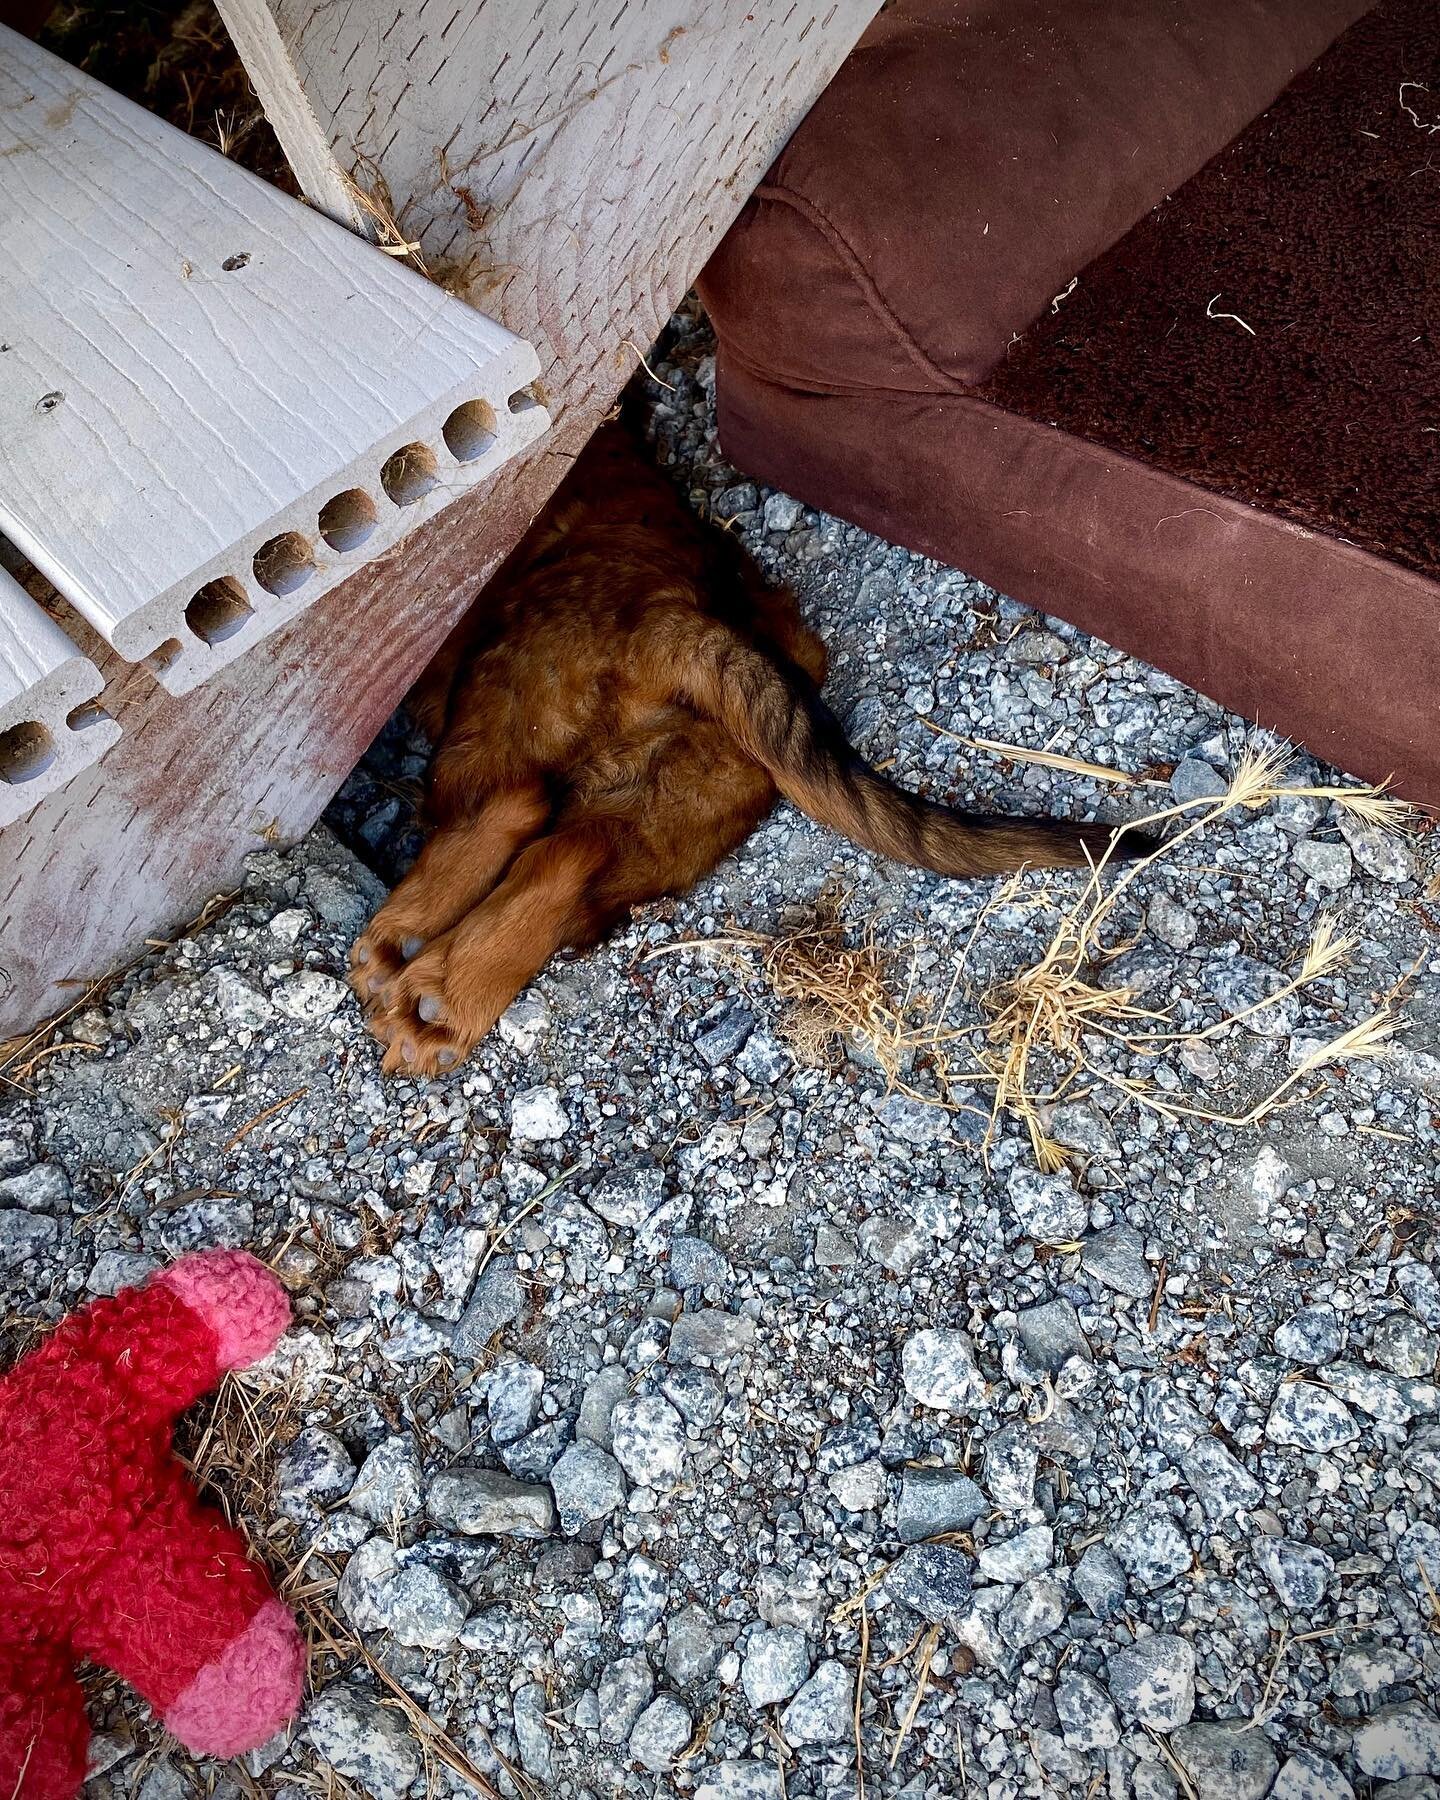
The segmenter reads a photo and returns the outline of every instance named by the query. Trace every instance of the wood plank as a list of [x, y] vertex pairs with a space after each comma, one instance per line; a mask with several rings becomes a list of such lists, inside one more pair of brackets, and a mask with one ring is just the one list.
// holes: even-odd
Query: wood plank
[[549, 417], [525, 390], [540, 371], [533, 348], [407, 267], [19, 35], [0, 29], [0, 242], [0, 309], [5, 338], [0, 385], [0, 529], [127, 660], [152, 658], [157, 680], [179, 694], [253, 646], [470, 488], [490, 482], [502, 463], [545, 430]]
[[[639, 54], [606, 44], [592, 8], [576, 3], [590, 41], [562, 37], [545, 68], [534, 62], [483, 126], [498, 154], [487, 161], [476, 144], [469, 176], [429, 190], [426, 250], [440, 270], [467, 271], [461, 289], [541, 351], [543, 392], [556, 421], [547, 439], [502, 470], [494, 485], [429, 522], [386, 567], [362, 570], [252, 655], [180, 699], [142, 688], [144, 676], [123, 671], [112, 707], [126, 728], [98, 780], [85, 774], [0, 837], [0, 1035], [30, 1022], [71, 994], [58, 980], [101, 973], [141, 939], [181, 921], [235, 877], [245, 851], [304, 832], [609, 407], [637, 360], [693, 280], [719, 237], [875, 10], [876, 0], [740, 6], [729, 0], [694, 0], [679, 38], [652, 29]], [[400, 206], [409, 198], [393, 180], [396, 156], [433, 167], [440, 118], [407, 97], [391, 115], [387, 142], [372, 141]], [[464, 50], [478, 93], [506, 51], [480, 27], [493, 8], [472, 3]], [[361, 124], [360, 95], [351, 94], [336, 132]], [[651, 8], [616, 6], [626, 30]]]
[[0, 827], [17, 820], [83, 770], [92, 767], [120, 736], [120, 727], [93, 703], [103, 688], [101, 673], [7, 571], [0, 567]]

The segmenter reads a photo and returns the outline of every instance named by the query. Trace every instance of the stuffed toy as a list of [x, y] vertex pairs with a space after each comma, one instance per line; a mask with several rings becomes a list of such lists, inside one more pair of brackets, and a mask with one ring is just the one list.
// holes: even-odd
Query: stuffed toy
[[289, 1323], [289, 1301], [276, 1277], [245, 1251], [217, 1250], [184, 1257], [140, 1288], [122, 1291], [66, 1318], [51, 1336], [0, 1379], [0, 1795], [5, 1800], [70, 1800], [84, 1779], [89, 1729], [73, 1663], [84, 1656], [117, 1671], [143, 1695], [179, 1742], [197, 1754], [228, 1757], [267, 1741], [295, 1713], [304, 1680], [304, 1646], [294, 1621], [221, 1513], [200, 1502], [170, 1442], [175, 1419], [229, 1371], [267, 1354]]

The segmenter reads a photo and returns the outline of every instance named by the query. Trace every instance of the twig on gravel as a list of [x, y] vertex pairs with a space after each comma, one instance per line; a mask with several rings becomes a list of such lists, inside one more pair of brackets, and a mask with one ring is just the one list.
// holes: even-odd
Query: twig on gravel
[[302, 1087], [267, 1107], [240, 1126], [222, 1146], [222, 1155], [234, 1148], [257, 1127], [296, 1102], [308, 1093], [308, 1087]]
[[920, 1661], [915, 1687], [890, 1755], [888, 1766], [890, 1772], [894, 1770], [906, 1740], [912, 1728], [929, 1683], [932, 1661], [939, 1641], [940, 1627], [933, 1624], [925, 1634], [920, 1647]]
[[979, 750], [1010, 761], [1034, 764], [1074, 774], [1080, 777], [1133, 788], [1144, 786], [1165, 787], [1166, 783], [1156, 778], [1141, 776], [1058, 752], [1015, 745], [992, 739], [961, 734], [947, 729], [922, 714], [916, 714], [922, 725], [937, 735], [945, 737], [968, 748]]
[[1153, 1335], [1156, 1330], [1168, 1275], [1168, 1260], [1162, 1257], [1157, 1268], [1156, 1279], [1147, 1324], [1148, 1333]]
[[[1245, 1114], [1233, 1115], [1198, 1107], [1183, 1099], [1159, 1099], [1143, 1081], [1118, 1078], [1096, 1064], [1085, 1044], [1088, 1034], [1107, 1038], [1131, 1054], [1148, 1055], [1155, 1044], [1206, 1038], [1334, 970], [1352, 946], [1323, 918], [1305, 954], [1299, 973], [1279, 991], [1199, 1032], [1145, 1032], [1141, 1024], [1165, 1016], [1137, 1006], [1128, 987], [1100, 987], [1092, 977], [1093, 965], [1113, 960], [1134, 942], [1105, 943], [1102, 930], [1138, 876], [1229, 813], [1253, 810], [1285, 797], [1324, 798], [1376, 828], [1399, 830], [1412, 819], [1412, 810], [1375, 787], [1300, 785], [1288, 783], [1289, 749], [1251, 747], [1241, 757], [1229, 788], [1219, 796], [1177, 802], [1131, 823], [1142, 830], [1178, 823], [1181, 829], [1127, 866], [1107, 888], [1103, 879], [1113, 863], [1118, 831], [1075, 897], [1060, 903], [1058, 923], [1040, 959], [979, 996], [989, 1019], [979, 1070], [968, 1078], [988, 1080], [993, 1088], [989, 1146], [1003, 1112], [1025, 1124], [1039, 1168], [1052, 1173], [1064, 1165], [1068, 1152], [1050, 1137], [1043, 1114], [1081, 1074], [1120, 1091], [1170, 1121], [1189, 1117], [1237, 1126], [1256, 1124], [1322, 1063], [1374, 1054], [1399, 1025], [1388, 1003], [1317, 1050]], [[1047, 1088], [1036, 1081], [1036, 1065], [1055, 1073]]]

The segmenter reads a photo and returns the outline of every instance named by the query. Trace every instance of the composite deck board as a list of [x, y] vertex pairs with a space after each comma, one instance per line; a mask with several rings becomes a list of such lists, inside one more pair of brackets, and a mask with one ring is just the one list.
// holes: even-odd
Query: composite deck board
[[540, 406], [510, 407], [540, 370], [532, 347], [359, 238], [17, 34], [0, 30], [0, 529], [128, 661], [151, 659], [160, 683], [182, 693], [255, 645], [462, 492], [482, 483], [548, 423]]

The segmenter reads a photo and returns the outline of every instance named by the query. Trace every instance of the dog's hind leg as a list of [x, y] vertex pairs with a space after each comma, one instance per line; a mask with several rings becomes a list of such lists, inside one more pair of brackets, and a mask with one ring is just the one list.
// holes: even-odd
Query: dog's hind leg
[[454, 1067], [493, 1026], [513, 999], [563, 946], [589, 946], [614, 922], [615, 910], [597, 911], [593, 895], [596, 882], [615, 854], [607, 825], [586, 822], [568, 826], [530, 844], [518, 854], [501, 884], [463, 919], [408, 960], [388, 988], [384, 1011], [372, 1021], [372, 1031], [388, 1045], [383, 1067], [391, 1074], [431, 1075]]
[[475, 816], [440, 828], [427, 840], [413, 868], [396, 887], [352, 949], [350, 982], [365, 1006], [383, 1004], [385, 991], [411, 957], [466, 916], [499, 882], [517, 854], [542, 831], [550, 814], [550, 800], [543, 786], [538, 782], [494, 795]]

